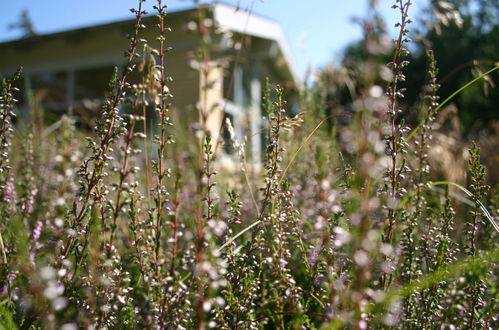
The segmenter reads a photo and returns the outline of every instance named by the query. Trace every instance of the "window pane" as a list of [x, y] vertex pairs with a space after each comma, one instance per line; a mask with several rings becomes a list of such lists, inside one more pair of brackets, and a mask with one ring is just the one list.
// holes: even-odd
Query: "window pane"
[[49, 108], [56, 107], [58, 108], [63, 106], [67, 100], [67, 72], [45, 72], [40, 74], [35, 74], [30, 76], [31, 87], [33, 91], [34, 95], [41, 104]]
[[251, 85], [250, 66], [247, 61], [242, 61], [242, 63], [238, 63], [237, 70], [233, 62], [231, 61], [224, 70], [224, 98], [229, 100], [235, 103], [235, 104], [244, 108], [251, 105]]
[[234, 83], [235, 79], [234, 74], [234, 62], [230, 61], [228, 65], [224, 68], [223, 73], [223, 94], [224, 98], [233, 102], [234, 102]]
[[223, 130], [222, 134], [223, 142], [223, 149], [224, 153], [231, 155], [235, 153], [234, 146], [233, 148], [233, 143], [227, 124], [227, 119], [230, 120], [231, 124], [234, 125], [234, 118], [232, 115], [225, 113], [223, 121]]
[[16, 104], [17, 107], [22, 108], [26, 103], [26, 93], [25, 89], [26, 89], [24, 78], [22, 75], [20, 78], [13, 83], [13, 86], [19, 89], [19, 91], [14, 92], [14, 98], [18, 101]]
[[114, 71], [114, 67], [102, 67], [98, 68], [95, 68], [80, 70], [75, 73], [76, 78], [75, 89], [75, 100], [90, 99], [103, 99], [105, 94], [108, 90], [109, 82], [112, 76]]

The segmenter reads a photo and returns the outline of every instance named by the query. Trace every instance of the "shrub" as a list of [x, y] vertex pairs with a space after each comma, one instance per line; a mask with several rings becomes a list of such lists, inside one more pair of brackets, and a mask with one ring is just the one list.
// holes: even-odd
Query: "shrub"
[[[485, 173], [476, 144], [470, 149], [469, 190], [452, 182], [431, 181], [427, 150], [432, 147], [433, 121], [438, 114], [438, 69], [432, 53], [428, 52], [427, 86], [422, 104], [421, 124], [415, 128], [405, 126], [402, 105], [406, 65], [410, 1], [397, 0], [394, 7], [401, 13], [400, 31], [386, 76], [386, 95], [370, 70], [387, 72], [386, 67], [368, 60], [359, 64], [361, 84], [357, 85], [348, 120], [338, 121], [338, 114], [325, 112], [328, 106], [324, 91], [336, 86], [322, 76], [312, 88], [304, 87], [299, 97], [303, 117], [289, 117], [280, 87], [273, 91], [267, 82], [263, 98], [263, 110], [268, 116], [268, 144], [263, 171], [249, 171], [241, 144], [233, 141], [241, 162], [241, 171], [227, 175], [216, 173], [219, 142], [212, 139], [201, 115], [199, 144], [191, 158], [176, 156], [169, 113], [170, 96], [166, 71], [167, 16], [161, 0], [154, 5], [159, 25], [159, 49], [153, 50], [141, 36], [144, 1], [139, 0], [124, 69], [111, 79], [105, 103], [92, 135], [83, 139], [69, 116], [62, 116], [56, 136], [37, 124], [14, 127], [12, 121], [16, 101], [14, 83], [20, 73], [9, 79], [3, 78], [0, 103], [0, 239], [1, 257], [0, 324], [7, 328], [209, 328], [321, 328], [491, 328], [497, 326], [495, 262], [498, 256], [496, 214], [488, 211], [494, 198], [485, 185]], [[147, 98], [156, 108], [159, 127], [157, 132], [139, 131]], [[135, 61], [141, 50], [158, 54], [156, 63], [146, 68]], [[126, 80], [131, 71], [143, 74], [142, 83], [131, 86]], [[120, 113], [119, 105], [128, 102], [132, 110], [127, 116]], [[141, 154], [152, 146], [157, 149], [155, 155]], [[201, 59], [209, 58], [209, 52], [200, 51]], [[468, 212], [454, 212], [456, 205]]]

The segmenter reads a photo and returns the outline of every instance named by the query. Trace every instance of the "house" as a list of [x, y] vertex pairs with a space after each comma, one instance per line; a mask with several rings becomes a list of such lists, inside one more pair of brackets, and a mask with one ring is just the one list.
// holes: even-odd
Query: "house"
[[[248, 137], [254, 161], [259, 162], [262, 149], [262, 140], [259, 133], [263, 125], [260, 104], [263, 83], [267, 77], [285, 88], [289, 107], [293, 106], [299, 81], [289, 48], [282, 31], [276, 22], [222, 3], [217, 3], [167, 14], [166, 22], [172, 31], [168, 33], [166, 42], [173, 50], [167, 54], [166, 70], [173, 79], [170, 85], [170, 90], [174, 96], [171, 111], [177, 119], [187, 124], [198, 119], [199, 113], [195, 105], [205, 102], [216, 109], [208, 120], [211, 134], [216, 137], [224, 117], [231, 117], [238, 138]], [[57, 113], [70, 109], [84, 117], [92, 115], [92, 109], [98, 109], [103, 100], [104, 92], [115, 66], [121, 67], [125, 60], [122, 52], [127, 49], [128, 41], [124, 36], [131, 31], [133, 19], [50, 34], [38, 35], [18, 40], [0, 43], [0, 76], [11, 74], [19, 65], [24, 67], [25, 82], [35, 94], [45, 111]], [[199, 10], [203, 11], [205, 22], [214, 27], [210, 40], [210, 80], [212, 84], [208, 93], [203, 93], [203, 78], [195, 59], [196, 50], [200, 47], [201, 39], [196, 27]], [[143, 35], [153, 46], [157, 36], [157, 18], [152, 14], [143, 18], [147, 27]], [[20, 99], [20, 108], [27, 108], [27, 98]]]

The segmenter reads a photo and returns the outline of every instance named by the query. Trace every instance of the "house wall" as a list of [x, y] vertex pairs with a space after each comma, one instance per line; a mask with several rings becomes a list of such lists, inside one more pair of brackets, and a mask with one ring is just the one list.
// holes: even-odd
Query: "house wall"
[[[275, 42], [258, 38], [243, 38], [247, 41], [240, 56], [240, 63], [244, 68], [234, 70], [233, 93], [230, 101], [224, 99], [224, 79], [232, 79], [232, 77], [224, 77], [223, 63], [229, 58], [237, 58], [237, 51], [226, 47], [219, 41], [220, 36], [214, 36], [213, 43], [217, 48], [212, 55], [208, 80], [204, 81], [203, 73], [195, 65], [195, 52], [199, 45], [199, 35], [195, 32], [188, 32], [185, 27], [190, 17], [183, 15], [171, 15], [168, 22], [173, 32], [169, 32], [166, 37], [166, 45], [174, 47], [166, 56], [165, 66], [167, 74], [174, 79], [168, 85], [173, 96], [170, 114], [174, 123], [175, 135], [182, 140], [189, 141], [195, 138], [193, 134], [201, 128], [195, 124], [201, 122], [200, 109], [207, 112], [206, 125], [215, 141], [219, 136], [225, 114], [230, 114], [234, 119], [233, 123], [239, 142], [243, 142], [245, 136], [251, 157], [247, 160], [260, 161], [263, 149], [261, 144], [262, 138], [260, 131], [265, 123], [261, 120], [261, 100], [262, 86], [266, 77], [282, 85], [281, 72], [275, 68], [276, 58], [280, 56]], [[101, 68], [108, 70], [98, 75], [98, 80], [104, 80], [103, 90], [111, 74], [107, 72], [114, 66], [122, 67], [124, 63], [124, 51], [128, 46], [128, 40], [123, 36], [133, 28], [130, 22], [124, 22], [66, 32], [8, 43], [0, 44], [0, 75], [7, 75], [15, 71], [21, 64], [27, 77], [49, 72], [54, 73], [61, 73], [66, 81], [64, 91], [67, 95], [60, 108], [65, 110], [81, 101], [79, 97], [86, 94], [79, 89], [78, 78], [83, 70]], [[157, 32], [155, 17], [147, 17], [144, 23], [152, 29], [147, 29], [141, 37], [147, 39], [153, 47], [157, 48]], [[99, 102], [95, 102], [97, 112], [99, 108]], [[93, 84], [92, 80], [87, 77], [89, 84]], [[241, 40], [240, 36], [236, 36], [236, 40]], [[211, 86], [205, 90], [206, 85]]]
[[[131, 26], [127, 25], [100, 29], [84, 29], [53, 36], [41, 37], [32, 41], [26, 40], [0, 45], [0, 75], [8, 75], [15, 71], [19, 66], [23, 66], [23, 74], [28, 77], [44, 73], [66, 72], [68, 79], [66, 91], [70, 91], [75, 88], [73, 79], [74, 71], [77, 75], [79, 70], [110, 67], [122, 67], [125, 60], [123, 53], [128, 48], [128, 40], [123, 36], [129, 31]], [[177, 25], [173, 30], [178, 32], [168, 34], [166, 44], [174, 46], [173, 50], [167, 54], [165, 64], [168, 75], [175, 78], [169, 85], [171, 91], [174, 96], [172, 107], [183, 112], [194, 107], [194, 103], [199, 99], [199, 72], [190, 68], [189, 61], [197, 45], [196, 36], [183, 31], [180, 20], [170, 22], [170, 24]], [[152, 46], [157, 48], [156, 42], [157, 32], [152, 29], [145, 32], [141, 37], [149, 40]], [[68, 95], [67, 98], [69, 102], [75, 95]]]
[[201, 76], [199, 88], [200, 93], [199, 112], [199, 122], [207, 126], [202, 129], [207, 129], [215, 142], [218, 139], [220, 134], [220, 130], [224, 116], [223, 109], [223, 69], [218, 61], [211, 61], [206, 65], [207, 67], [206, 74], [201, 73]]

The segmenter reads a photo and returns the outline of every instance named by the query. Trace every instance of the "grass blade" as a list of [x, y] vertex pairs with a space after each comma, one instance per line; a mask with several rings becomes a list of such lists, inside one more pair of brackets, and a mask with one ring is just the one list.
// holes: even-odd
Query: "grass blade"
[[448, 97], [437, 107], [434, 110], [430, 115], [419, 123], [417, 127], [412, 130], [405, 140], [405, 142], [406, 142], [410, 141], [419, 130], [428, 120], [430, 118], [437, 114], [439, 110], [455, 96], [465, 89], [467, 88], [479, 80], [490, 74], [496, 70], [499, 69], [499, 66], [495, 66], [495, 67], [472, 80], [467, 83], [453, 93]]
[[[456, 187], [466, 194], [469, 197], [473, 199], [474, 195], [468, 190], [464, 187], [456, 183], [447, 181], [436, 181], [428, 184], [429, 187], [434, 186], [447, 185]], [[478, 205], [482, 213], [488, 220], [492, 225], [499, 234], [499, 226], [492, 215], [487, 209], [481, 202], [477, 200], [476, 202]], [[409, 201], [412, 197], [416, 195], [418, 189], [407, 195], [407, 196], [398, 206], [398, 208], [403, 208]]]

